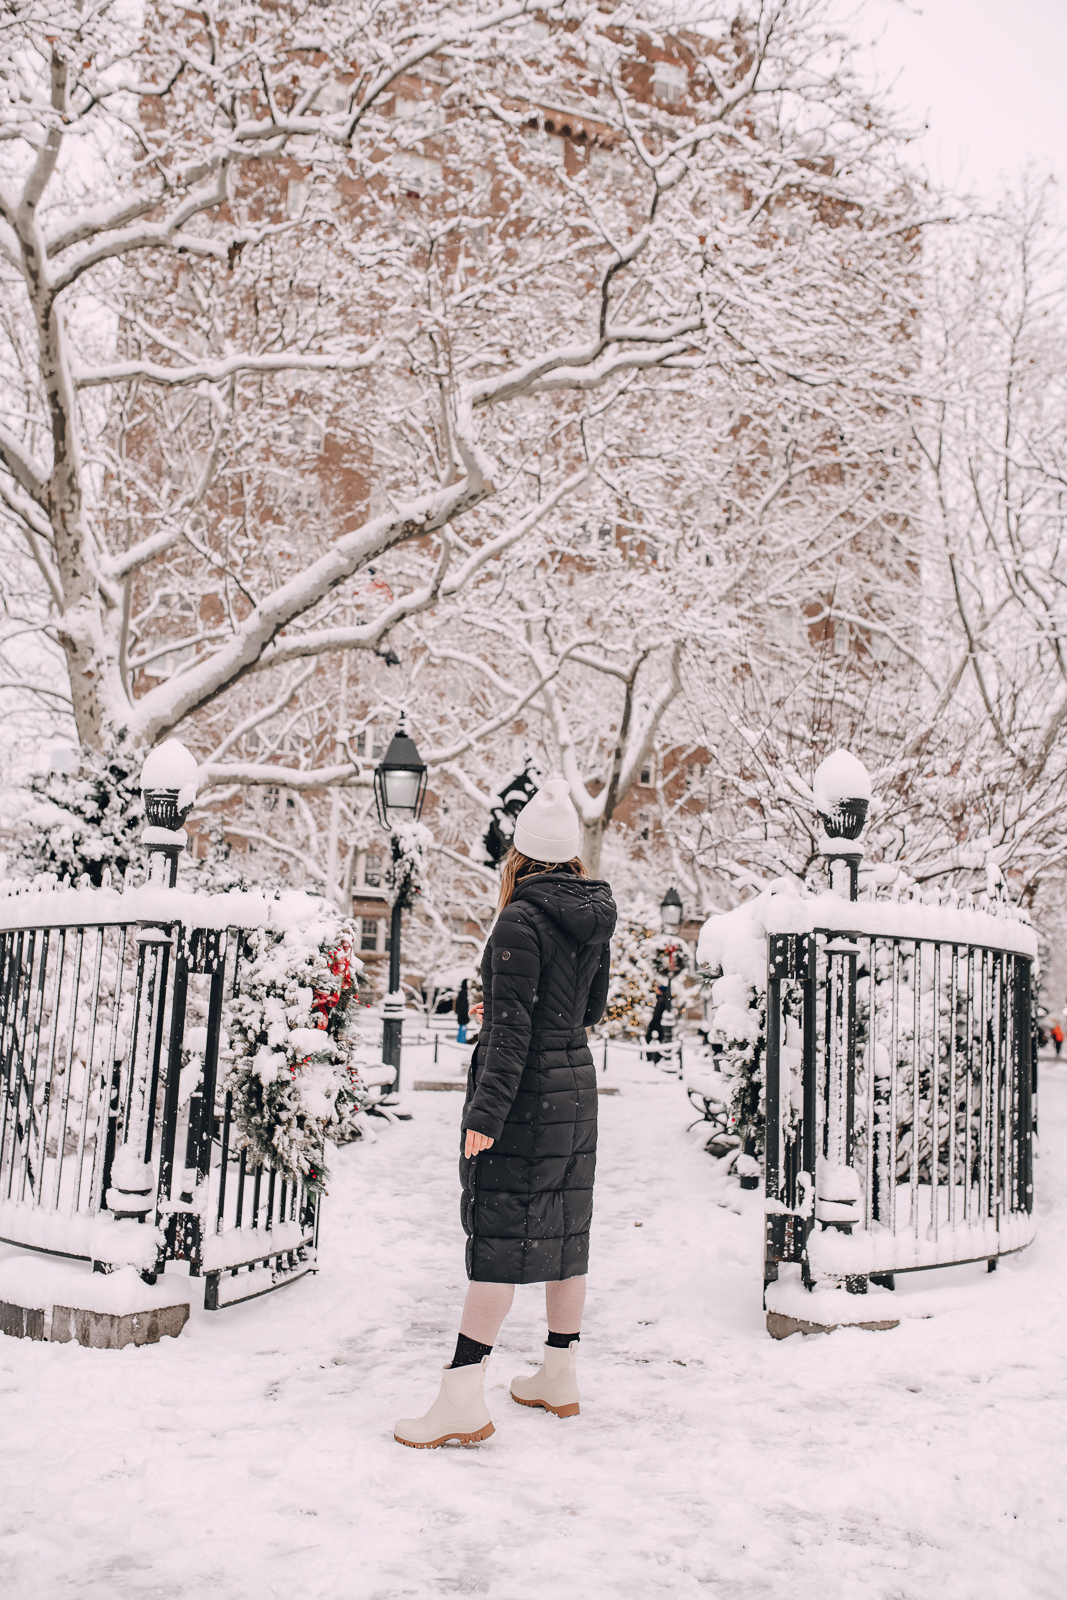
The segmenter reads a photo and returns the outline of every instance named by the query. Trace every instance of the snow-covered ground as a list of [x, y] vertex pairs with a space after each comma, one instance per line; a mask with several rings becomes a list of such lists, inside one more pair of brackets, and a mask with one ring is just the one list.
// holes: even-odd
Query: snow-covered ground
[[901, 1296], [930, 1314], [884, 1334], [852, 1331], [775, 1343], [763, 1332], [757, 1198], [720, 1184], [710, 1159], [684, 1135], [687, 1107], [677, 1080], [627, 1081], [618, 1097], [604, 1097], [590, 1305], [581, 1349], [582, 1417], [565, 1422], [509, 1402], [506, 1383], [532, 1360], [543, 1336], [541, 1291], [522, 1289], [490, 1367], [489, 1401], [498, 1432], [477, 1450], [408, 1451], [391, 1440], [393, 1419], [425, 1408], [451, 1350], [464, 1281], [455, 1166], [460, 1094], [412, 1094], [415, 1120], [340, 1154], [324, 1221], [321, 1275], [213, 1318], [197, 1311], [181, 1339], [115, 1353], [0, 1338], [0, 1593], [14, 1600], [307, 1597], [311, 1600], [367, 1600], [471, 1594], [515, 1600], [669, 1596], [765, 1600], [1045, 1600], [1067, 1588], [1067, 1274], [1067, 1067], [1044, 1067], [1039, 1243], [990, 1277], [975, 1267], [903, 1281]]

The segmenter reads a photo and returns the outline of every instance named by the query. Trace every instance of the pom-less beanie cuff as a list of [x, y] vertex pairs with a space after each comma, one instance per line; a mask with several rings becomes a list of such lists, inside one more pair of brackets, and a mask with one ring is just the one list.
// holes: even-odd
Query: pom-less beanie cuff
[[514, 847], [534, 860], [552, 864], [569, 861], [580, 853], [580, 824], [577, 812], [571, 800], [567, 780], [556, 778], [549, 780], [521, 811], [516, 820], [513, 837]]

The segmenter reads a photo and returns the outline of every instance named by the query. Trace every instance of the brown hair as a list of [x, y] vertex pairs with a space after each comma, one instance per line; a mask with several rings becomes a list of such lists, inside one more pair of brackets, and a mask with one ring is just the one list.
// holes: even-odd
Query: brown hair
[[568, 869], [575, 875], [584, 878], [588, 876], [586, 869], [580, 857], [576, 856], [565, 862], [547, 863], [534, 860], [512, 846], [509, 850], [503, 864], [498, 909], [503, 909], [512, 901], [517, 883], [536, 874]]

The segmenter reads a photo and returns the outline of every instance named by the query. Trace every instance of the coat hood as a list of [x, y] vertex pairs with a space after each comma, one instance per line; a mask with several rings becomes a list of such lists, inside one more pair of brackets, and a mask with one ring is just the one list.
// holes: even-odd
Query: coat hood
[[583, 879], [567, 872], [539, 874], [516, 884], [513, 900], [529, 903], [538, 907], [554, 920], [568, 936], [582, 944], [603, 943], [611, 938], [617, 919], [617, 911], [608, 883], [602, 880]]

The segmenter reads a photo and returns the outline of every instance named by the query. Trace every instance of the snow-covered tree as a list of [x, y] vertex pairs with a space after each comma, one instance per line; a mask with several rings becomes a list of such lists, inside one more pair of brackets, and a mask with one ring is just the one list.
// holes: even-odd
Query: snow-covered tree
[[[904, 213], [880, 172], [871, 209], [880, 131], [827, 50], [820, 7], [802, 2], [768, 9], [704, 37], [667, 38], [628, 8], [506, 6], [257, 7], [216, 0], [194, 12], [159, 0], [140, 19], [27, 0], [6, 29], [6, 132], [0, 244], [11, 305], [2, 359], [16, 405], [0, 436], [6, 535], [30, 553], [50, 601], [49, 629], [65, 654], [79, 742], [98, 747], [121, 730], [148, 744], [194, 717], [215, 740], [204, 782], [276, 782], [246, 750], [262, 708], [292, 697], [295, 681], [338, 650], [378, 650], [397, 622], [455, 594], [556, 510], [596, 469], [589, 426], [611, 412], [641, 432], [642, 406], [626, 411], [634, 375], [662, 368], [673, 387], [718, 369], [761, 369], [770, 384], [819, 354], [817, 298], [841, 272], [837, 235], [855, 210], [848, 251], [892, 253]], [[336, 753], [288, 776], [293, 788], [353, 781], [359, 764]], [[384, 587], [376, 563], [407, 544], [409, 584]], [[852, 370], [823, 375], [853, 410]]]

